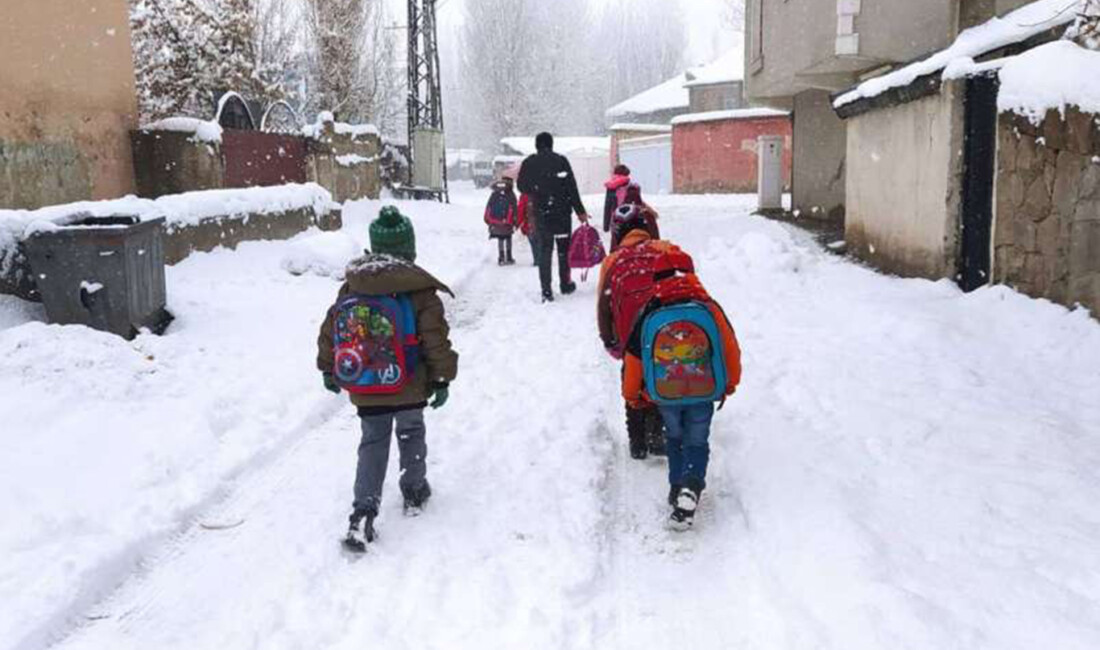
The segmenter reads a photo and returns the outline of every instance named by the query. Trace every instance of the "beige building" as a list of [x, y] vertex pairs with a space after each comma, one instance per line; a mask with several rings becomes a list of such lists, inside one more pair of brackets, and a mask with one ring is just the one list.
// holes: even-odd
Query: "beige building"
[[804, 214], [842, 219], [845, 211], [848, 141], [847, 126], [833, 112], [829, 95], [847, 88], [862, 78], [913, 60], [951, 44], [960, 29], [1027, 3], [1019, 0], [747, 0], [745, 46], [745, 89], [750, 105], [765, 105], [791, 111], [794, 123], [793, 206]]
[[136, 125], [136, 99], [127, 0], [5, 0], [0, 15], [0, 208], [30, 208], [76, 200], [118, 197], [134, 190], [134, 178], [129, 133]]

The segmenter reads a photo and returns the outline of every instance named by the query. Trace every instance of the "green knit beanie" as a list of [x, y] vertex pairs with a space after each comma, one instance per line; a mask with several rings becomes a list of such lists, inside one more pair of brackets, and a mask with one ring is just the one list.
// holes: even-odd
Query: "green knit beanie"
[[369, 228], [370, 243], [372, 252], [376, 254], [386, 254], [405, 259], [411, 262], [415, 261], [416, 251], [415, 231], [410, 220], [401, 214], [395, 206], [385, 206], [381, 210], [377, 219], [372, 222]]

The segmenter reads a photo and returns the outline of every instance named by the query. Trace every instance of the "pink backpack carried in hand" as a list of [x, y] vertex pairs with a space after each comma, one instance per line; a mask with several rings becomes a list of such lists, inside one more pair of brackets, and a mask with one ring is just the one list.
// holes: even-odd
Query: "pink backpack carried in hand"
[[598, 265], [605, 259], [606, 253], [599, 231], [587, 224], [581, 224], [573, 234], [568, 257], [570, 267], [576, 269], [584, 269], [581, 278], [583, 282], [587, 280], [588, 269]]

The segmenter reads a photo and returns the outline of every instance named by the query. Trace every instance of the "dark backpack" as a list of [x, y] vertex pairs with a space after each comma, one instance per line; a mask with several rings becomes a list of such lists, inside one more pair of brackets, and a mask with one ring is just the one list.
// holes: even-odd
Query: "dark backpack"
[[338, 384], [350, 393], [370, 395], [392, 395], [402, 392], [410, 380], [418, 362], [419, 352], [419, 340], [416, 329], [416, 314], [408, 295], [386, 296], [354, 295], [342, 299], [336, 304], [333, 330], [334, 344], [334, 376]]
[[513, 212], [511, 202], [505, 192], [494, 192], [491, 196], [486, 210], [485, 221], [491, 225], [500, 226], [511, 225], [513, 220]]

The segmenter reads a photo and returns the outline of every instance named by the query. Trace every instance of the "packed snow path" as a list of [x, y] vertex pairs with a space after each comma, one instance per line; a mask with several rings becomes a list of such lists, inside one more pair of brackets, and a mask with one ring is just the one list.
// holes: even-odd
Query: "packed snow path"
[[339, 283], [323, 276], [364, 242], [371, 201], [349, 207], [346, 232], [196, 256], [170, 271], [170, 300], [181, 318], [168, 336], [127, 343], [79, 328], [44, 327], [35, 308], [7, 299], [0, 309], [0, 397], [5, 423], [0, 440], [0, 647], [17, 649], [434, 648], [884, 648], [1094, 649], [1100, 636], [1100, 401], [1100, 327], [1086, 316], [993, 287], [965, 297], [949, 284], [886, 278], [827, 254], [799, 232], [748, 215], [750, 198], [661, 198], [662, 230], [695, 256], [703, 281], [731, 315], [745, 351], [745, 383], [715, 422], [710, 483], [695, 532], [677, 534], [664, 530], [665, 465], [627, 459], [616, 365], [604, 355], [594, 329], [594, 276], [574, 296], [541, 306], [525, 241], [516, 241], [520, 266], [499, 270], [480, 221], [482, 194], [468, 192], [454, 206], [402, 203], [417, 223], [422, 263], [453, 285], [459, 298], [447, 304], [461, 363], [450, 404], [429, 416], [429, 474], [436, 494], [423, 518], [404, 519], [391, 474], [376, 544], [359, 560], [341, 552], [359, 433], [358, 420], [344, 399], [325, 394], [312, 367], [315, 330]]

